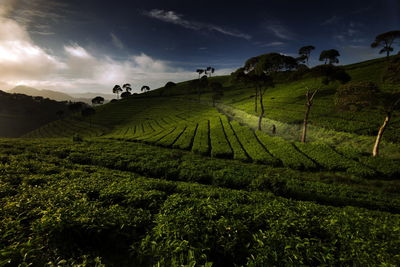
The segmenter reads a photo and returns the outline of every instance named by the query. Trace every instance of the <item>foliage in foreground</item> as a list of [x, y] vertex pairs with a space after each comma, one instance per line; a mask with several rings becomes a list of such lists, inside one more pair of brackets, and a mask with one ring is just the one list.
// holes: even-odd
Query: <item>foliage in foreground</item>
[[[288, 176], [287, 185], [304, 184], [296, 190], [314, 190], [317, 202], [320, 188], [326, 186], [331, 190], [336, 190], [335, 197], [342, 202], [356, 187], [362, 202], [365, 183], [339, 194], [344, 186], [330, 182], [326, 183], [290, 178], [290, 172], [279, 169], [270, 169], [260, 165], [239, 163], [226, 160], [210, 159], [188, 153], [136, 144], [113, 142], [85, 141], [73, 144], [64, 140], [40, 142], [36, 141], [27, 142], [7, 140], [1, 143], [0, 167], [1, 229], [0, 262], [12, 266], [20, 263], [37, 265], [64, 266], [79, 264], [90, 266], [105, 264], [112, 266], [125, 266], [131, 264], [146, 266], [157, 264], [163, 266], [202, 265], [209, 266], [232, 265], [262, 266], [269, 265], [341, 265], [400, 264], [400, 215], [354, 207], [334, 207], [279, 197], [267, 191], [281, 188], [283, 181], [276, 178]], [[249, 183], [238, 181], [234, 173], [247, 178]], [[238, 187], [249, 190], [235, 190], [228, 187]], [[368, 197], [379, 197], [376, 191]], [[391, 194], [395, 205], [397, 194]], [[124, 152], [128, 150], [132, 152], [128, 158]], [[187, 180], [181, 182], [171, 180]], [[193, 181], [205, 183], [201, 185]]]

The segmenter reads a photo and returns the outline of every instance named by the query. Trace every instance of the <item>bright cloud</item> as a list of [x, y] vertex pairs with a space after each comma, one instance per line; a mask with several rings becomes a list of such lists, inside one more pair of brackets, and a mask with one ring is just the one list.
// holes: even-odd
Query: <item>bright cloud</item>
[[25, 29], [14, 21], [0, 16], [0, 80], [7, 81], [14, 81], [18, 79], [27, 79], [37, 77], [44, 77], [47, 72], [62, 68], [63, 64], [58, 61], [55, 57], [50, 55], [43, 49], [33, 43]]
[[85, 49], [81, 47], [77, 44], [74, 44], [70, 46], [64, 46], [65, 51], [66, 51], [69, 56], [78, 58], [87, 59], [92, 59], [92, 57]]
[[[63, 48], [64, 53], [56, 55], [50, 51], [37, 45], [31, 38], [26, 26], [22, 25], [6, 16], [12, 1], [0, 3], [0, 89], [9, 89], [17, 85], [26, 85], [42, 89], [58, 90], [71, 93], [88, 92], [86, 91], [109, 93], [114, 85], [129, 82], [138, 92], [142, 85], [147, 85], [153, 88], [157, 88], [169, 81], [178, 82], [196, 77], [194, 73], [170, 66], [170, 63], [155, 59], [143, 53], [128, 57], [124, 60], [116, 60], [110, 57], [96, 53], [76, 43], [66, 44]], [[116, 35], [114, 41], [116, 46], [122, 46], [122, 41], [119, 45]]]

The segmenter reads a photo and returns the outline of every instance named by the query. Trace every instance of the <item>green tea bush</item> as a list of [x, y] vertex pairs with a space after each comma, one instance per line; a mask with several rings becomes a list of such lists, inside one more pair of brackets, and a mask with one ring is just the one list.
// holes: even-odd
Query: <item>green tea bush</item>
[[294, 146], [289, 142], [279, 137], [272, 137], [260, 131], [256, 131], [256, 134], [259, 139], [273, 156], [280, 159], [285, 167], [296, 169], [316, 169], [317, 165], [313, 162], [303, 154], [296, 150]]
[[174, 143], [172, 147], [175, 148], [177, 148], [185, 150], [190, 150], [192, 146], [197, 129], [198, 125], [196, 124], [197, 125], [192, 125], [187, 127], [186, 129], [176, 142]]
[[192, 149], [193, 152], [203, 155], [208, 155], [210, 151], [209, 144], [209, 121], [204, 121], [204, 120], [200, 122], [199, 123], [196, 134], [193, 144]]
[[231, 124], [236, 135], [242, 143], [243, 147], [252, 159], [252, 160], [256, 162], [263, 163], [274, 166], [278, 166], [282, 163], [278, 159], [274, 157], [267, 151], [265, 149], [258, 141], [255, 137], [254, 132], [249, 128], [240, 126], [238, 122], [232, 120]]
[[246, 153], [242, 147], [228, 120], [227, 116], [223, 116], [222, 118], [221, 116], [221, 122], [229, 142], [233, 150], [233, 158], [237, 160], [245, 161], [249, 161], [250, 160]]
[[172, 147], [172, 146], [177, 139], [182, 135], [186, 128], [186, 127], [181, 126], [177, 126], [175, 130], [158, 141], [157, 140], [156, 144], [159, 145], [166, 147]]
[[306, 155], [314, 160], [323, 167], [329, 170], [340, 170], [366, 177], [374, 176], [376, 172], [367, 166], [355, 161], [350, 158], [346, 158], [333, 150], [332, 148], [325, 144], [321, 143], [295, 143], [296, 147]]
[[218, 116], [217, 118], [212, 118], [210, 121], [210, 128], [211, 150], [211, 157], [232, 158], [233, 156], [233, 152], [227, 139], [225, 135], [225, 133], [220, 120]]

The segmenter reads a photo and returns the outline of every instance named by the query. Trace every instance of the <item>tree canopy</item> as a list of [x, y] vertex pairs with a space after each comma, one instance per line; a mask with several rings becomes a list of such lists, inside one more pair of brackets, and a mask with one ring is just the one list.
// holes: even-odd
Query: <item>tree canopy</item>
[[146, 85], [145, 85], [144, 86], [143, 85], [141, 89], [142, 93], [144, 90], [145, 92], [150, 90], [150, 87]]
[[117, 100], [119, 97], [119, 93], [123, 91], [121, 87], [119, 86], [121, 85], [115, 85], [113, 88], [112, 92], [116, 94], [117, 94]]
[[132, 90], [131, 84], [127, 83], [123, 85], [122, 88], [127, 92], [131, 92]]
[[104, 98], [100, 96], [97, 96], [91, 100], [92, 104], [95, 105], [103, 104], [105, 100]]
[[298, 52], [300, 56], [300, 58], [304, 59], [304, 60], [308, 65], [309, 61], [310, 55], [313, 50], [315, 50], [315, 47], [311, 45], [307, 45], [309, 46], [304, 46], [300, 48]]
[[394, 51], [393, 47], [392, 46], [394, 42], [396, 39], [400, 39], [400, 33], [399, 29], [394, 31], [390, 31], [380, 34], [376, 36], [374, 41], [371, 45], [372, 48], [382, 47], [382, 49], [378, 52], [381, 54], [386, 53], [386, 56], [389, 57], [390, 53]]
[[334, 49], [329, 49], [331, 50], [323, 50], [320, 55], [319, 59], [320, 61], [324, 61], [324, 64], [328, 64], [327, 63], [331, 64], [335, 64], [339, 63], [338, 57], [340, 56], [339, 52], [338, 51]]
[[298, 64], [296, 59], [292, 57], [283, 55], [278, 53], [270, 53], [264, 54], [259, 56], [248, 59], [245, 63], [244, 67], [243, 67], [246, 72], [251, 72], [254, 70], [256, 74], [262, 74], [260, 73], [270, 74], [274, 72], [290, 70], [297, 68]]

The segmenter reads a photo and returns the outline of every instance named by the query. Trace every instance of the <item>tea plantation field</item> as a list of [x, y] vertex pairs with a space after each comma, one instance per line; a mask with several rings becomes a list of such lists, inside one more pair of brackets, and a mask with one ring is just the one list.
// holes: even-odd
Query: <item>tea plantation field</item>
[[47, 266], [67, 266], [80, 264], [84, 266], [204, 266], [239, 265], [254, 266], [277, 265], [400, 265], [400, 201], [399, 180], [363, 179], [344, 173], [298, 171], [232, 160], [209, 158], [181, 150], [162, 148], [134, 142], [92, 139], [81, 142], [73, 142], [69, 139], [21, 140], [2, 139], [0, 143], [1, 220], [0, 225], [2, 242], [0, 246], [1, 264]]

